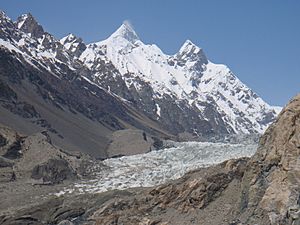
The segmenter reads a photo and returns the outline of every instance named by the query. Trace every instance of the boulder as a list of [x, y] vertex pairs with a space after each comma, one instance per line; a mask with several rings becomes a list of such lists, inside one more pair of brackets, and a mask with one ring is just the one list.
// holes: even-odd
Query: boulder
[[63, 159], [49, 159], [46, 163], [40, 164], [34, 167], [32, 171], [31, 178], [44, 181], [43, 182], [43, 183], [52, 184], [57, 184], [62, 182], [67, 179], [72, 179], [76, 177], [76, 173], [73, 169], [69, 167], [69, 165], [67, 161]]

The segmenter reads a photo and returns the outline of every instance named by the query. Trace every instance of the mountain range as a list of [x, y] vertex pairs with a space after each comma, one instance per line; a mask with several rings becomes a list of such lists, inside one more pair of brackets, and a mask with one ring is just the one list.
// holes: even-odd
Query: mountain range
[[[53, 224], [63, 225], [92, 224], [143, 224], [147, 225], [218, 224], [238, 225], [255, 224], [275, 225], [280, 224], [295, 225], [300, 223], [299, 163], [300, 145], [300, 94], [291, 100], [283, 110], [279, 107], [270, 106], [235, 76], [227, 66], [213, 63], [206, 57], [204, 50], [187, 40], [175, 55], [166, 55], [155, 45], [144, 44], [129, 23], [123, 23], [120, 28], [105, 40], [87, 45], [72, 33], [59, 40], [45, 30], [31, 14], [24, 14], [14, 22], [0, 10], [0, 221], [2, 225]], [[256, 145], [248, 137], [261, 135], [256, 152]], [[175, 142], [179, 140], [198, 140], [207, 142]], [[212, 141], [233, 141], [237, 143], [212, 143]]]
[[1, 11], [0, 18], [0, 123], [27, 135], [46, 130], [55, 144], [63, 149], [83, 151], [100, 158], [146, 152], [161, 147], [161, 139], [192, 140], [205, 140], [232, 135], [261, 134], [277, 116], [281, 108], [272, 106], [263, 101], [259, 96], [239, 80], [227, 66], [211, 62], [206, 56], [203, 50], [188, 40], [182, 46], [175, 55], [166, 55], [155, 44], [145, 44], [141, 41], [131, 25], [125, 22], [107, 39], [99, 42], [87, 44], [80, 38], [70, 34], [59, 40], [44, 30], [31, 14], [24, 14], [14, 22]]

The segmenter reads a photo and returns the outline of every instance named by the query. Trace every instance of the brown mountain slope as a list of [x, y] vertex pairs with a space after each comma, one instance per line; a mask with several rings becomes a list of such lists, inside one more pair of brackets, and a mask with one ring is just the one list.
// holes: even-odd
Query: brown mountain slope
[[[113, 95], [86, 80], [70, 69], [66, 68], [66, 75], [60, 77], [42, 68], [38, 69], [27, 63], [21, 55], [17, 57], [4, 49], [0, 48], [0, 123], [26, 135], [30, 135], [44, 130], [48, 130], [54, 144], [66, 150], [85, 152], [98, 158], [106, 158], [113, 155], [106, 151], [113, 140], [113, 133], [118, 130], [131, 129], [142, 130], [151, 136], [170, 137], [160, 126], [157, 122], [150, 119], [141, 112], [137, 111], [130, 105]], [[145, 143], [136, 151], [139, 153], [145, 152], [150, 150], [149, 143]], [[139, 139], [143, 140], [143, 135], [140, 135]], [[122, 153], [115, 152], [115, 155]], [[126, 141], [122, 144], [126, 145]]]

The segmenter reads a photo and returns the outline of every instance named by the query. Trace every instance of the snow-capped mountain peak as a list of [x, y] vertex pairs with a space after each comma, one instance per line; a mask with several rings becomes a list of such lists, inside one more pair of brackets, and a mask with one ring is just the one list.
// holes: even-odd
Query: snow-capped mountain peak
[[68, 50], [74, 54], [74, 56], [78, 57], [86, 48], [86, 46], [81, 38], [77, 37], [73, 34], [69, 33], [71, 34], [69, 34], [61, 39], [60, 38], [60, 43]]
[[19, 17], [18, 18], [16, 22], [16, 24], [19, 30], [21, 28], [27, 19], [28, 18], [28, 14], [24, 14]]
[[120, 38], [124, 39], [133, 44], [134, 43], [140, 39], [134, 30], [132, 26], [129, 22], [125, 21], [124, 21], [122, 25], [107, 39], [120, 39]]
[[[102, 85], [108, 82], [110, 90], [128, 100], [132, 99], [140, 104], [142, 110], [147, 112], [151, 116], [170, 126], [172, 120], [171, 128], [189, 132], [204, 129], [206, 134], [210, 134], [211, 130], [217, 130], [222, 133], [262, 133], [277, 114], [277, 110], [267, 104], [233, 74], [227, 66], [210, 62], [202, 49], [188, 39], [174, 56], [165, 54], [155, 45], [144, 44], [129, 24], [124, 23], [121, 27], [106, 40], [90, 44], [80, 57], [85, 64], [99, 73], [98, 69], [101, 60], [114, 65], [119, 73], [108, 81], [97, 78]], [[183, 116], [177, 127], [175, 122], [172, 118], [174, 114]], [[126, 89], [135, 91], [134, 95], [123, 92]], [[119, 87], [121, 80], [125, 83], [122, 91]], [[112, 79], [118, 80], [116, 87], [113, 87]], [[186, 124], [184, 129], [182, 124]]]
[[32, 35], [34, 37], [38, 38], [42, 36], [45, 33], [43, 28], [35, 19], [30, 13], [28, 13], [20, 16], [15, 23], [18, 29], [19, 29], [25, 33]]
[[10, 19], [9, 16], [8, 18], [5, 12], [1, 10], [0, 11], [0, 18], [3, 18], [11, 20]]
[[106, 40], [95, 43], [96, 46], [100, 46], [101, 48], [106, 45], [107, 49], [107, 52], [113, 52], [111, 51], [122, 52], [126, 52], [130, 51], [134, 48], [142, 44], [138, 36], [130, 23], [125, 21], [113, 34], [109, 36]]
[[60, 39], [61, 44], [64, 44], [68, 42], [71, 42], [77, 39], [77, 37], [73, 34], [71, 33], [66, 36]]
[[208, 62], [207, 58], [202, 48], [199, 47], [189, 40], [186, 40], [175, 57], [179, 60], [183, 61], [183, 63], [186, 63], [188, 61], [192, 62], [193, 61], [198, 61], [202, 64], [207, 64]]
[[178, 54], [183, 54], [185, 52], [196, 51], [196, 52], [201, 50], [201, 48], [200, 48], [191, 41], [192, 40], [187, 39], [182, 46], [179, 51]]

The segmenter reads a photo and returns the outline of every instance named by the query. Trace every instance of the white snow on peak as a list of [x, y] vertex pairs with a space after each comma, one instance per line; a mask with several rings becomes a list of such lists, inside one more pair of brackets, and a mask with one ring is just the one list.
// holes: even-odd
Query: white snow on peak
[[123, 38], [132, 43], [133, 43], [140, 39], [134, 30], [132, 26], [129, 22], [125, 21], [124, 21], [122, 25], [107, 39], [112, 39]]
[[2, 19], [11, 21], [11, 20], [6, 14], [4, 11], [0, 10], [0, 24], [2, 21]]
[[263, 125], [263, 118], [265, 114], [278, 112], [279, 111], [266, 103], [236, 77], [227, 66], [210, 62], [206, 57], [202, 49], [189, 40], [185, 41], [177, 54], [173, 55], [164, 54], [156, 45], [145, 44], [139, 40], [137, 35], [129, 24], [124, 23], [121, 27], [106, 40], [95, 43], [89, 44], [86, 49], [79, 58], [90, 68], [97, 68], [97, 60], [100, 59], [113, 64], [122, 75], [131, 74], [131, 77], [126, 76], [122, 76], [122, 78], [128, 86], [134, 84], [137, 90], [141, 88], [138, 84], [133, 82], [134, 78], [138, 78], [150, 84], [154, 91], [154, 98], [160, 98], [165, 94], [172, 96], [179, 100], [187, 100], [191, 106], [196, 105], [201, 112], [203, 108], [199, 102], [206, 102], [213, 98], [218, 110], [227, 124], [237, 133], [249, 133], [249, 128], [261, 133], [266, 129], [267, 125]]
[[28, 15], [27, 14], [23, 14], [18, 21], [17, 26], [19, 30], [21, 28], [28, 17]]
[[[153, 44], [145, 44], [139, 39], [137, 34], [129, 23], [125, 22], [109, 37], [105, 40], [87, 45], [87, 47], [78, 58], [89, 68], [97, 71], [98, 66], [103, 62], [112, 63], [120, 73], [121, 77], [129, 88], [132, 84], [138, 92], [144, 87], [135, 80], [139, 80], [150, 85], [153, 90], [153, 101], [163, 98], [163, 96], [168, 95], [176, 101], [183, 100], [192, 108], [197, 107], [199, 112], [203, 112], [204, 108], [202, 103], [212, 102], [222, 116], [223, 121], [228, 125], [237, 133], [249, 133], [249, 128], [261, 133], [265, 130], [267, 126], [263, 121], [269, 117], [279, 112], [280, 108], [276, 107], [272, 107], [266, 103], [244, 84], [224, 65], [211, 63], [206, 57], [201, 48], [189, 40], [185, 41], [177, 54], [173, 55], [168, 55], [162, 52], [160, 48]], [[43, 45], [45, 38], [52, 42], [46, 34], [36, 40], [29, 35], [19, 31], [22, 36], [20, 40], [12, 45], [23, 51], [27, 48], [29, 56], [35, 58], [52, 61], [59, 61], [56, 57], [56, 51], [48, 48]], [[70, 34], [60, 40], [60, 42], [68, 51], [75, 52], [81, 40], [77, 38], [74, 34]], [[19, 18], [17, 26], [22, 27], [24, 23], [32, 15], [26, 14]], [[157, 117], [161, 116], [160, 106], [156, 105]]]
[[191, 41], [190, 40], [186, 40], [182, 46], [177, 54], [181, 54], [193, 51], [195, 53], [197, 53], [202, 49], [200, 48]]
[[90, 45], [102, 46], [106, 46], [108, 54], [113, 54], [112, 52], [120, 53], [123, 52], [128, 52], [132, 49], [138, 46], [142, 43], [133, 28], [129, 23], [125, 21], [111, 36], [105, 40]]
[[69, 34], [61, 39], [60, 38], [60, 42], [63, 46], [64, 44], [64, 47], [72, 52], [74, 52], [75, 51], [77, 46], [79, 45], [79, 41], [75, 35], [70, 33], [71, 34]]
[[279, 106], [272, 106], [276, 113], [277, 114], [278, 114], [282, 111], [283, 107]]
[[74, 34], [71, 33], [66, 36], [60, 39], [60, 43], [63, 45], [67, 42], [72, 41], [77, 38], [76, 37]]

